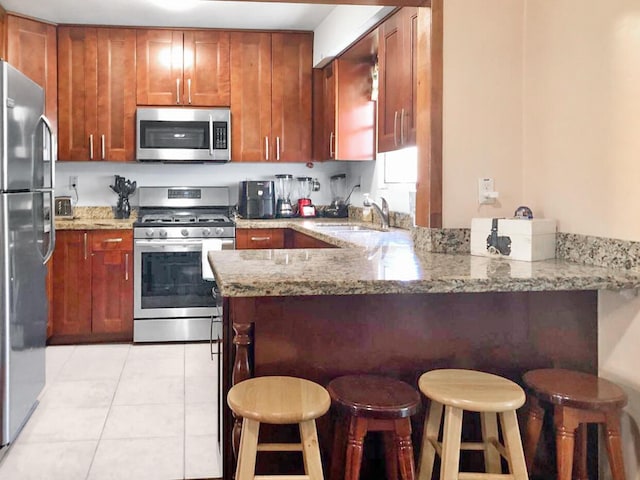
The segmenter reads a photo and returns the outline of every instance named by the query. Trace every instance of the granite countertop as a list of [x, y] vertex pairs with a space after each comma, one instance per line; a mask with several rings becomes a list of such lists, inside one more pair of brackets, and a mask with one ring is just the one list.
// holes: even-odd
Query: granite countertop
[[55, 226], [56, 230], [94, 230], [129, 229], [133, 229], [133, 224], [137, 219], [136, 210], [132, 211], [130, 218], [126, 219], [115, 219], [112, 207], [75, 207], [73, 218], [61, 217], [55, 217]]
[[363, 231], [331, 231], [327, 223], [355, 225], [343, 219], [337, 220], [280, 220], [271, 221], [251, 220], [238, 220], [237, 228], [291, 228], [342, 248], [212, 251], [207, 254], [222, 296], [233, 297], [318, 295], [488, 292], [620, 289], [640, 288], [640, 271], [611, 269], [584, 265], [555, 259], [535, 262], [527, 262], [467, 255], [423, 252], [415, 249], [408, 230], [393, 229], [389, 232]]

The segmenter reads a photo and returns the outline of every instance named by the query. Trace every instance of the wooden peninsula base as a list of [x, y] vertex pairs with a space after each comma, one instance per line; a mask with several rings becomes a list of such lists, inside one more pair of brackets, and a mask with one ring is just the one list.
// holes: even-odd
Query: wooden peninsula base
[[[498, 374], [522, 384], [522, 374], [530, 369], [559, 367], [597, 373], [597, 291], [555, 291], [539, 292], [421, 294], [225, 298], [225, 394], [232, 384], [252, 376], [273, 375], [290, 375], [309, 379], [324, 385], [337, 376], [356, 373], [374, 373], [392, 376], [416, 386], [419, 375], [434, 368], [471, 368]], [[546, 470], [533, 472], [533, 478], [552, 478], [555, 466], [552, 425], [546, 423], [536, 465]], [[383, 478], [383, 454], [374, 441], [367, 443], [361, 478]], [[232, 479], [235, 461], [233, 452], [234, 422], [227, 407], [224, 422], [224, 479]], [[334, 417], [331, 413], [319, 420], [318, 427], [325, 471], [330, 462]], [[423, 398], [423, 408], [412, 420], [415, 452], [418, 456], [426, 405]], [[273, 461], [279, 461], [278, 470], [285, 471], [295, 462], [276, 454], [272, 461], [259, 462], [258, 468], [271, 474]], [[596, 468], [596, 437], [592, 433], [590, 440], [590, 469]], [[464, 424], [471, 436], [477, 435], [479, 427], [472, 418]], [[477, 462], [473, 456], [468, 462], [472, 468]], [[524, 407], [519, 413], [521, 421], [526, 413]], [[237, 427], [234, 441], [239, 440]]]

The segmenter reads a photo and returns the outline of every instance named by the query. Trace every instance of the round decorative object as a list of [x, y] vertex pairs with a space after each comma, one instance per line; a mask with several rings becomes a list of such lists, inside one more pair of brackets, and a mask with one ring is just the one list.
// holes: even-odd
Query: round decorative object
[[533, 215], [532, 211], [529, 207], [525, 206], [520, 206], [515, 210], [514, 217], [517, 218], [528, 219], [532, 219]]

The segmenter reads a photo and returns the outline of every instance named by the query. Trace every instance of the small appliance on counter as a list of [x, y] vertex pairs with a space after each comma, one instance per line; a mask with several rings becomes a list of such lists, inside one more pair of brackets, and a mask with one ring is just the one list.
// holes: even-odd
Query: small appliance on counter
[[298, 201], [298, 216], [303, 217], [316, 217], [316, 210], [310, 198], [314, 183], [312, 177], [297, 177], [299, 198]]
[[290, 198], [291, 197], [291, 193], [293, 177], [291, 174], [280, 174], [276, 175], [276, 195], [277, 199], [276, 206], [276, 216], [280, 218], [288, 218], [293, 216], [293, 209]]
[[73, 211], [72, 204], [70, 196], [55, 196], [55, 207], [54, 213], [55, 217], [62, 218], [73, 218]]
[[344, 218], [348, 217], [348, 201], [345, 197], [346, 193], [346, 174], [338, 174], [330, 177], [330, 187], [332, 198], [331, 204], [324, 209], [324, 216], [331, 218]]
[[238, 208], [238, 213], [242, 218], [251, 219], [270, 219], [275, 217], [275, 208], [274, 181], [240, 181]]

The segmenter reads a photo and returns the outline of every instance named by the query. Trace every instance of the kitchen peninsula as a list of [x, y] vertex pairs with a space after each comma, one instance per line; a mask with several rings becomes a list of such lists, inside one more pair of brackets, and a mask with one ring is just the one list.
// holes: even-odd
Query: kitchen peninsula
[[[414, 384], [422, 372], [436, 368], [473, 368], [500, 374], [521, 383], [521, 375], [530, 368], [561, 367], [597, 373], [597, 291], [640, 287], [640, 271], [619, 271], [556, 260], [529, 263], [457, 254], [428, 253], [415, 249], [408, 232], [397, 229], [389, 233], [357, 230], [334, 231], [311, 222], [279, 222], [265, 222], [264, 228], [289, 228], [342, 248], [259, 250], [239, 250], [228, 252], [209, 252], [208, 257], [225, 302], [225, 388], [251, 376], [280, 374], [304, 377], [325, 385], [338, 375], [367, 372], [389, 375]], [[330, 453], [331, 422], [327, 416], [318, 423], [325, 461]], [[415, 446], [421, 434], [424, 411], [413, 419]], [[233, 456], [229, 442], [225, 442], [226, 476], [233, 470]], [[230, 414], [225, 417], [225, 438], [231, 439], [239, 431], [233, 432]], [[554, 469], [548, 444], [539, 454], [548, 457], [547, 468]]]

